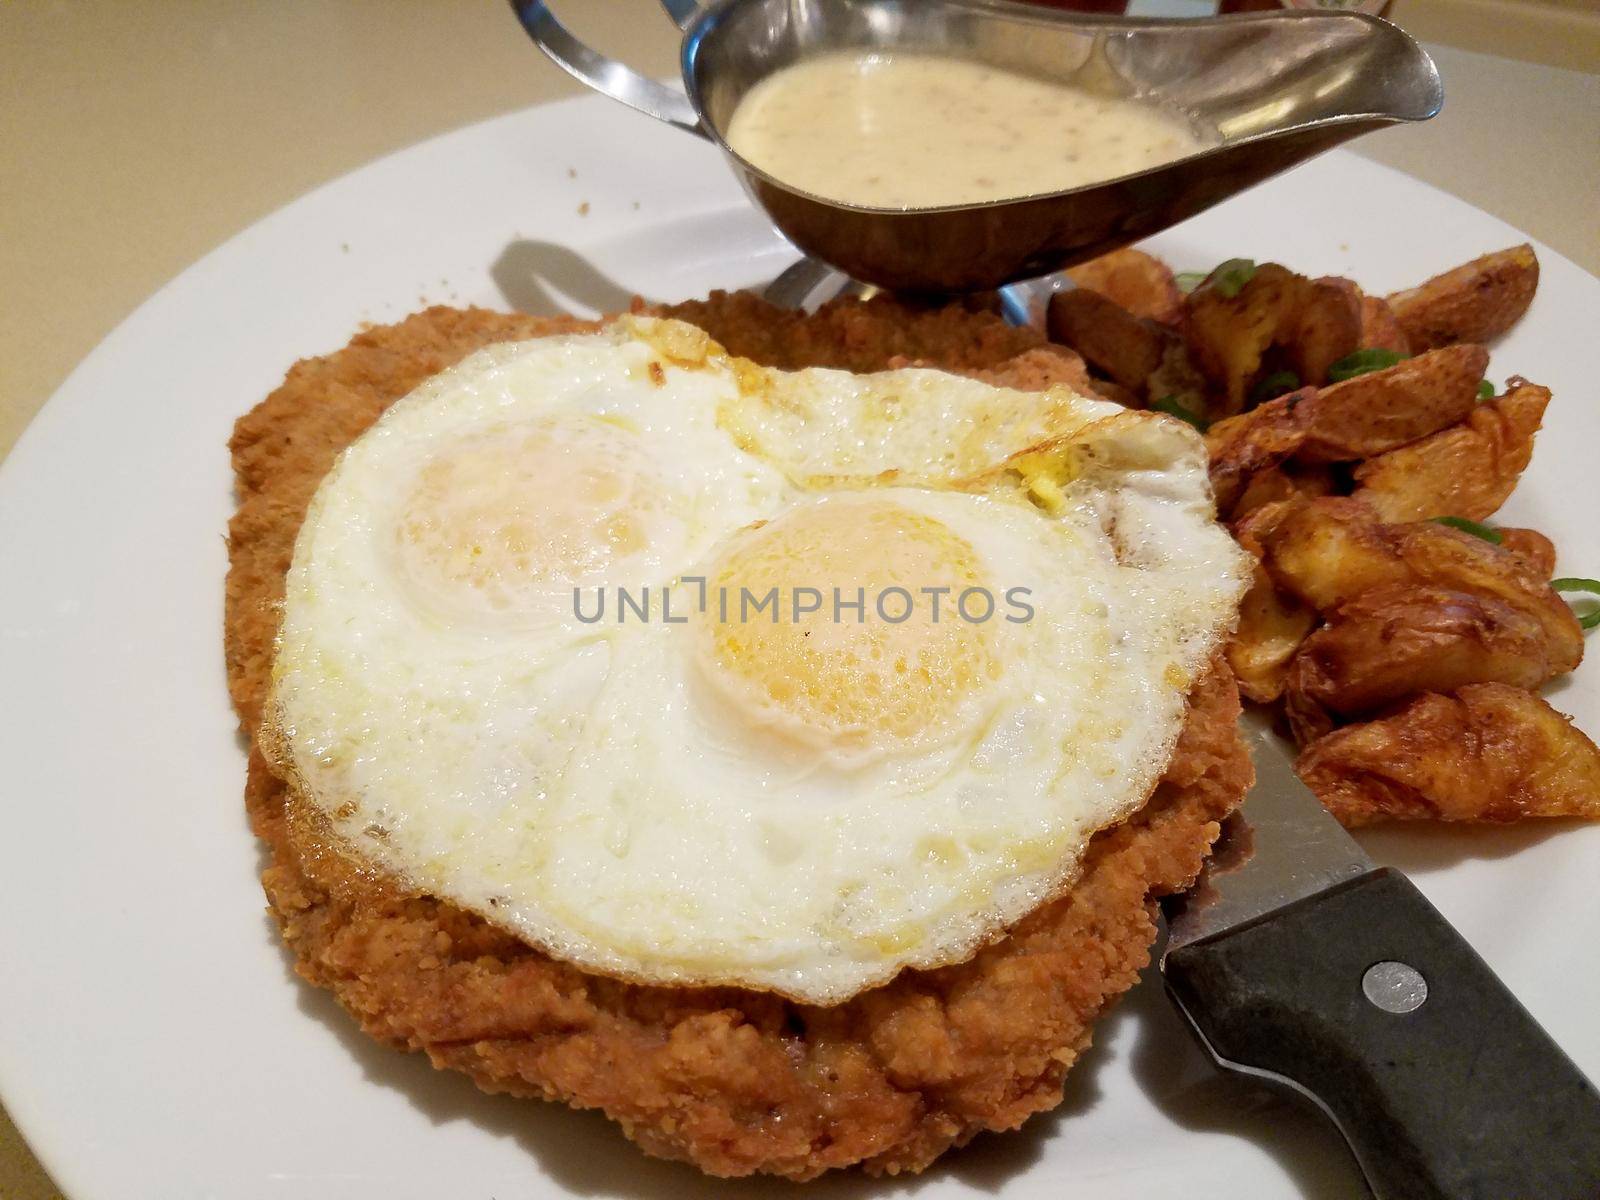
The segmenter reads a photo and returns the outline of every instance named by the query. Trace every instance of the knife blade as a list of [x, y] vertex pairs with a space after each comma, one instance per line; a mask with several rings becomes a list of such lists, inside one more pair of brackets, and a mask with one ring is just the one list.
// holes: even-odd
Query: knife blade
[[1192, 892], [1166, 901], [1170, 939], [1160, 963], [1169, 995], [1219, 1067], [1279, 1083], [1311, 1099], [1337, 1123], [1378, 1200], [1589, 1200], [1600, 1195], [1600, 1094], [1456, 931], [1399, 871], [1376, 866], [1304, 785], [1264, 716], [1249, 713], [1241, 723], [1256, 765], [1257, 781], [1241, 808], [1251, 856], [1239, 866], [1209, 868]]

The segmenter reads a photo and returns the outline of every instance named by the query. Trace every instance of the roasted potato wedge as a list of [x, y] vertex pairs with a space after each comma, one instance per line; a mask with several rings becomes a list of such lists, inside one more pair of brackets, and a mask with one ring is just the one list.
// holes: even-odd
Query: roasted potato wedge
[[1481, 521], [1492, 515], [1506, 501], [1531, 457], [1535, 437], [1550, 397], [1549, 389], [1514, 379], [1507, 394], [1477, 405], [1462, 423], [1370, 459], [1355, 468], [1356, 496], [1387, 521], [1413, 521], [1450, 515]]
[[1550, 539], [1536, 530], [1525, 528], [1503, 527], [1499, 529], [1502, 549], [1520, 559], [1527, 567], [1531, 574], [1547, 579], [1554, 576], [1557, 559], [1556, 547]]
[[1146, 396], [1151, 403], [1168, 398], [1181, 405], [1187, 410], [1207, 419], [1214, 417], [1213, 406], [1207, 394], [1207, 382], [1192, 362], [1187, 347], [1180, 338], [1173, 338], [1165, 348], [1160, 366], [1147, 380]]
[[1314, 391], [1306, 389], [1259, 405], [1251, 411], [1226, 418], [1212, 425], [1205, 434], [1210, 461], [1210, 474], [1219, 514], [1232, 514], [1236, 502], [1253, 475], [1282, 463], [1302, 446], [1305, 434], [1300, 408]]
[[1068, 269], [1066, 273], [1078, 287], [1099, 293], [1138, 317], [1169, 323], [1175, 323], [1183, 312], [1183, 298], [1170, 267], [1153, 256], [1134, 248], [1123, 248]]
[[1121, 386], [1144, 396], [1149, 377], [1161, 366], [1169, 344], [1176, 336], [1153, 322], [1141, 319], [1098, 291], [1076, 288], [1054, 294], [1047, 308], [1047, 336], [1077, 351], [1090, 365]]
[[1373, 457], [1440, 431], [1465, 419], [1478, 404], [1478, 389], [1490, 357], [1480, 345], [1456, 345], [1428, 352], [1384, 369], [1367, 373], [1321, 389], [1302, 407], [1305, 438], [1295, 455], [1304, 462], [1347, 462]]
[[1454, 821], [1509, 822], [1531, 817], [1600, 818], [1600, 749], [1567, 718], [1531, 692], [1505, 684], [1491, 683], [1463, 687], [1453, 695], [1422, 694], [1390, 716], [1337, 730], [1311, 745], [1296, 761], [1300, 776], [1337, 818], [1350, 827], [1386, 820], [1436, 819]]
[[1335, 490], [1335, 480], [1329, 468], [1315, 465], [1304, 466], [1288, 463], [1251, 474], [1233, 506], [1229, 519], [1238, 522], [1266, 505], [1301, 497], [1308, 499], [1331, 495]]
[[1361, 348], [1386, 349], [1404, 355], [1412, 354], [1410, 342], [1386, 300], [1365, 294], [1361, 303], [1361, 332], [1359, 342]]
[[1418, 581], [1417, 576], [1408, 568], [1391, 532], [1366, 505], [1346, 497], [1328, 497], [1255, 513], [1234, 532], [1242, 542], [1247, 531], [1258, 547], [1258, 554], [1277, 582], [1321, 612], [1328, 612], [1371, 588]]
[[1333, 731], [1339, 725], [1333, 714], [1302, 688], [1292, 665], [1286, 676], [1283, 697], [1283, 713], [1294, 741], [1302, 748], [1313, 744]]
[[1576, 666], [1582, 655], [1581, 636], [1569, 640], [1561, 627], [1542, 623], [1537, 614], [1491, 595], [1418, 584], [1401, 584], [1368, 591], [1334, 611], [1328, 623], [1304, 640], [1286, 676], [1288, 685], [1325, 709], [1345, 717], [1367, 712], [1422, 691], [1452, 692], [1468, 684], [1497, 682], [1530, 689]]
[[1433, 278], [1415, 288], [1391, 294], [1386, 299], [1414, 352], [1461, 342], [1485, 343], [1505, 332], [1526, 312], [1536, 291], [1540, 267], [1531, 245], [1523, 244], [1480, 257]]
[[1260, 704], [1274, 701], [1282, 695], [1291, 660], [1316, 623], [1316, 615], [1299, 601], [1279, 591], [1263, 568], [1257, 565], [1251, 588], [1242, 599], [1238, 626], [1226, 649], [1226, 657], [1238, 683], [1241, 695]]
[[1286, 342], [1294, 331], [1308, 280], [1277, 264], [1262, 263], [1234, 295], [1227, 295], [1215, 279], [1209, 279], [1188, 296], [1184, 323], [1185, 337], [1196, 366], [1220, 391], [1218, 413], [1226, 416], [1242, 411], [1252, 383], [1261, 369], [1263, 355], [1272, 344]]
[[1102, 379], [1090, 379], [1081, 390], [1086, 394], [1095, 395], [1128, 408], [1141, 409], [1145, 407], [1144, 397], [1133, 390], [1111, 381]]
[[1496, 598], [1535, 618], [1551, 641], [1565, 645], [1574, 666], [1582, 654], [1582, 630], [1567, 603], [1548, 586], [1548, 573], [1534, 570], [1521, 556], [1470, 534], [1432, 522], [1383, 524], [1358, 500], [1334, 497], [1288, 503], [1252, 516], [1235, 529], [1235, 536], [1258, 556], [1278, 584], [1325, 615], [1332, 615], [1372, 590], [1409, 585], [1424, 585]]
[[1234, 522], [1230, 529], [1239, 545], [1259, 561], [1265, 561], [1267, 547], [1275, 541], [1277, 528], [1310, 502], [1297, 494], [1282, 500], [1269, 502], [1258, 507]]
[[1288, 339], [1289, 360], [1303, 385], [1320, 385], [1326, 383], [1330, 366], [1362, 346], [1362, 294], [1358, 286], [1346, 278], [1329, 276], [1311, 280], [1303, 289], [1303, 300]]

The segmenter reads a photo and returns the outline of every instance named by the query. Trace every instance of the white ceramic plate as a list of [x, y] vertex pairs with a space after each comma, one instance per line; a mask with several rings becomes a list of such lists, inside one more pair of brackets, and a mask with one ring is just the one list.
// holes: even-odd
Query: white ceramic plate
[[[360, 323], [397, 318], [425, 302], [613, 307], [631, 295], [673, 299], [768, 280], [794, 257], [749, 207], [711, 148], [595, 98], [520, 113], [450, 134], [371, 165], [300, 200], [216, 250], [148, 301], [81, 365], [26, 433], [0, 477], [0, 770], [5, 790], [0, 865], [0, 1085], [12, 1116], [73, 1200], [365, 1198], [653, 1197], [691, 1194], [705, 1185], [691, 1169], [647, 1160], [597, 1116], [478, 1094], [469, 1082], [367, 1042], [326, 995], [296, 983], [266, 916], [241, 798], [245, 760], [225, 694], [220, 631], [231, 481], [225, 445], [233, 420], [267, 394], [295, 358], [339, 347]], [[1317, 1117], [1214, 1075], [1149, 981], [1100, 1026], [1095, 1047], [1071, 1075], [1063, 1108], [1011, 1136], [986, 1137], [917, 1181], [831, 1180], [813, 1195], [1190, 1197], [1350, 1196], [1358, 1188], [1342, 1147]], [[1405, 867], [1588, 1073], [1600, 1076], [1600, 963], [1590, 947], [1600, 828], [1390, 831], [1364, 839], [1377, 859]], [[1157, 239], [1156, 249], [1184, 269], [1239, 255], [1352, 276], [1380, 292], [1412, 283], [1475, 254], [1522, 240], [1517, 231], [1441, 193], [1347, 153], [1331, 154]], [[1592, 509], [1600, 414], [1594, 404], [1593, 328], [1600, 283], [1542, 247], [1543, 281], [1531, 315], [1494, 353], [1493, 378], [1519, 372], [1553, 386], [1556, 397], [1531, 470], [1503, 519], [1538, 526], [1558, 541], [1563, 574], [1600, 573], [1600, 539]], [[1553, 699], [1600, 732], [1600, 666], [1586, 664]], [[720, 1186], [725, 1197], [792, 1194], [779, 1183]]]

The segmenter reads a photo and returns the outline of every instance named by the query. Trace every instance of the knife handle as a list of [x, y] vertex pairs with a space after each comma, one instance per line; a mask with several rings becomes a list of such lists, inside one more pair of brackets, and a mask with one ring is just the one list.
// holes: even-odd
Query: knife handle
[[1251, 922], [1168, 953], [1163, 967], [1169, 991], [1221, 1066], [1277, 1079], [1314, 1098], [1337, 1122], [1379, 1200], [1589, 1200], [1600, 1197], [1600, 1095], [1466, 942], [1403, 875], [1385, 867]]

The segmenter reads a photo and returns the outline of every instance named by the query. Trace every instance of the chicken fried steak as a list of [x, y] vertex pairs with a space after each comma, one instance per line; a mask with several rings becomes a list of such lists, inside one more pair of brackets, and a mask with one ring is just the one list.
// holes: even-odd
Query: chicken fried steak
[[[1187, 887], [1252, 777], [1235, 725], [1239, 702], [1232, 675], [1217, 661], [1194, 688], [1184, 732], [1164, 779], [1136, 817], [1093, 838], [1078, 883], [966, 962], [930, 971], [911, 971], [834, 1007], [816, 1007], [737, 989], [646, 987], [591, 974], [545, 955], [456, 906], [412, 891], [344, 854], [309, 806], [296, 802], [253, 747], [246, 796], [252, 826], [270, 853], [263, 879], [271, 910], [303, 978], [330, 990], [370, 1035], [395, 1048], [425, 1051], [436, 1066], [464, 1071], [483, 1088], [603, 1110], [647, 1151], [729, 1177], [763, 1171], [800, 1180], [856, 1163], [873, 1172], [915, 1171], [984, 1130], [1006, 1130], [1059, 1103], [1063, 1076], [1089, 1043], [1092, 1025], [1137, 978], [1156, 933], [1154, 898]], [[240, 505], [231, 525], [226, 630], [230, 687], [243, 729], [254, 735], [269, 679], [277, 605], [306, 503], [338, 453], [419, 382], [486, 344], [584, 327], [578, 322], [434, 307], [395, 326], [371, 329], [334, 354], [295, 365], [282, 386], [239, 422], [232, 442]], [[732, 350], [779, 366], [837, 365], [863, 371], [909, 360], [1022, 387], [1084, 380], [1078, 357], [985, 313], [956, 308], [927, 312], [885, 302], [838, 304], [809, 317], [778, 313], [747, 296], [720, 296], [668, 312], [702, 324]]]

